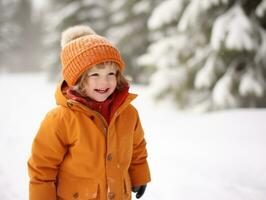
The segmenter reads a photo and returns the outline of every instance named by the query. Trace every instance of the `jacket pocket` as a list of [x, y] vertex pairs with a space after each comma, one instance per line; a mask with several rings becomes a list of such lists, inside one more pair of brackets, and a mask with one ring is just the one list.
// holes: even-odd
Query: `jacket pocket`
[[57, 187], [57, 199], [68, 200], [84, 200], [97, 199], [98, 194], [98, 190], [99, 184], [92, 180], [88, 179], [84, 179], [68, 177], [63, 176], [58, 178]]

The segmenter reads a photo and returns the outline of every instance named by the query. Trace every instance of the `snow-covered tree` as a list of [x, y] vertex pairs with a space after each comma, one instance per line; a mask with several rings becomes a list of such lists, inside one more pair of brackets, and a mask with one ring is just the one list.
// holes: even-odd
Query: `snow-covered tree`
[[0, 57], [2, 54], [2, 58], [0, 60], [2, 67], [4, 71], [13, 72], [35, 71], [40, 70], [40, 65], [39, 60], [41, 53], [41, 27], [42, 25], [40, 19], [32, 16], [33, 12], [32, 3], [30, 0], [15, 0], [9, 1], [1, 0], [0, 13], [0, 35], [1, 39], [0, 48]]
[[17, 40], [16, 33], [18, 28], [14, 23], [13, 19], [15, 13], [17, 9], [17, 0], [0, 0], [0, 65], [3, 65], [5, 62], [5, 58], [7, 54], [8, 49], [9, 50], [16, 44]]
[[109, 7], [111, 25], [107, 33], [107, 37], [111, 39], [118, 47], [127, 66], [126, 68], [127, 74], [131, 76], [135, 82], [140, 81], [141, 77], [139, 76], [140, 72], [140, 68], [137, 67], [137, 58], [145, 52], [149, 44], [147, 22], [148, 18], [156, 4], [157, 4], [158, 0], [112, 0], [110, 8]]
[[154, 95], [158, 98], [169, 98], [176, 102], [180, 108], [199, 109], [204, 111], [240, 107], [266, 107], [266, 101], [266, 32], [265, 28], [266, 20], [266, 0], [166, 0], [156, 7], [148, 21], [148, 25], [154, 42], [149, 47], [147, 53], [140, 57], [138, 61], [140, 65], [145, 66], [152, 72], [150, 83]]
[[99, 0], [96, 1], [92, 0], [51, 0], [47, 7], [48, 14], [45, 20], [46, 24], [47, 35], [45, 43], [47, 47], [47, 51], [48, 57], [44, 64], [44, 68], [49, 69], [49, 77], [51, 80], [55, 80], [59, 79], [61, 67], [60, 62], [60, 51], [61, 49], [60, 44], [61, 32], [70, 26], [82, 24], [86, 24], [92, 27], [95, 31], [101, 35], [105, 35], [106, 31], [109, 26], [109, 17], [108, 13], [109, 1]]
[[18, 40], [16, 44], [10, 52], [8, 70], [18, 72], [33, 71], [37, 71], [41, 69], [41, 61], [40, 61], [42, 54], [42, 47], [41, 43], [42, 31], [42, 24], [40, 18], [34, 18], [33, 13], [33, 9], [31, 0], [20, 0], [17, 4], [17, 10], [14, 18], [14, 22], [18, 28], [17, 32], [16, 32]]

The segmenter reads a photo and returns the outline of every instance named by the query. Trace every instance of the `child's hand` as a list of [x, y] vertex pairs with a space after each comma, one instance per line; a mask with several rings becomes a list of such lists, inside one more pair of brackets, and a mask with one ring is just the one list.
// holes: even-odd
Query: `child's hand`
[[147, 185], [146, 184], [144, 185], [138, 186], [134, 186], [132, 187], [132, 191], [135, 193], [137, 193], [136, 196], [137, 199], [141, 198], [144, 193], [146, 189]]

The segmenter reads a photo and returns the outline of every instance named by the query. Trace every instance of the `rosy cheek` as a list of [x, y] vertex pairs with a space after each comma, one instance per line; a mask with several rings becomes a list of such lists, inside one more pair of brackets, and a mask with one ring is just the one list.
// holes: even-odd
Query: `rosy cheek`
[[114, 82], [113, 85], [114, 89], [117, 85], [117, 82]]

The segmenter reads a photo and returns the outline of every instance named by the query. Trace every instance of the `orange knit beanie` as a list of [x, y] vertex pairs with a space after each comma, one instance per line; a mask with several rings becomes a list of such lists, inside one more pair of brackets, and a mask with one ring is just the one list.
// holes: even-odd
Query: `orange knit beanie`
[[74, 26], [65, 30], [62, 34], [61, 43], [62, 49], [61, 53], [62, 73], [64, 79], [69, 86], [73, 86], [81, 75], [88, 69], [98, 64], [103, 62], [110, 61], [117, 63], [121, 71], [123, 71], [125, 65], [122, 59], [118, 50], [108, 41], [103, 37], [98, 35], [88, 26]]

